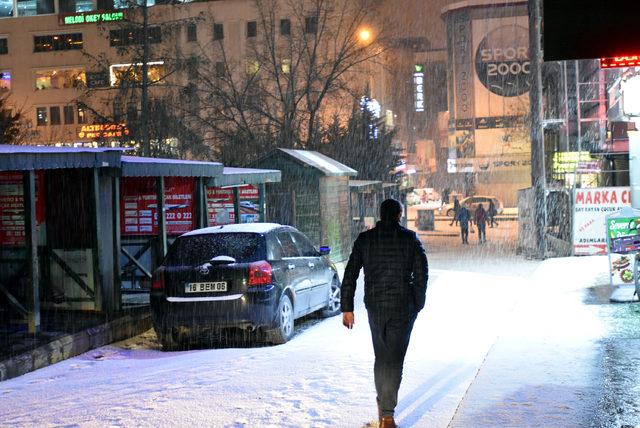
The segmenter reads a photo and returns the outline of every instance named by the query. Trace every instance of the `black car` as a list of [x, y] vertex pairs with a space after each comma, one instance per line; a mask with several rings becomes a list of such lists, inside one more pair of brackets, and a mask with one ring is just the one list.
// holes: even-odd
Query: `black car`
[[251, 332], [258, 331], [269, 343], [284, 343], [293, 336], [295, 319], [319, 310], [325, 316], [334, 316], [340, 312], [340, 280], [335, 268], [327, 257], [330, 249], [322, 246], [318, 252], [307, 237], [293, 227], [267, 223], [253, 223], [218, 226], [195, 230], [180, 236], [172, 244], [165, 259], [154, 275], [150, 296], [153, 324], [164, 349], [173, 349], [190, 337], [203, 337], [227, 328], [239, 328]]

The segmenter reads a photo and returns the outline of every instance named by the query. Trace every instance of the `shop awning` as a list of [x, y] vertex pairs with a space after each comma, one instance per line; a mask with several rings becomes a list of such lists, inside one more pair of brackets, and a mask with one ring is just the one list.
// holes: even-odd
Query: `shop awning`
[[382, 181], [366, 180], [349, 180], [349, 186], [352, 191], [362, 192], [377, 191], [382, 191]]
[[54, 169], [71, 168], [119, 168], [122, 149], [114, 148], [94, 148], [72, 147], [38, 146], [0, 145], [0, 171], [20, 171]]

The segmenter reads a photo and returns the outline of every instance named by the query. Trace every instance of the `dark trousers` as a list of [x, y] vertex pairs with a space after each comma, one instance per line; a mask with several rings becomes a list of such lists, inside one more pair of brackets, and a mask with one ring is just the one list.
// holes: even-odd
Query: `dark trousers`
[[477, 224], [478, 232], [478, 237], [480, 242], [485, 242], [486, 240], [486, 223], [482, 222], [484, 223], [479, 223]]
[[460, 227], [461, 231], [461, 236], [463, 244], [464, 243], [468, 243], [469, 229], [468, 225], [466, 226], [461, 225]]
[[399, 387], [401, 382], [404, 359], [417, 313], [401, 314], [394, 310], [376, 310], [368, 309], [369, 320], [375, 356], [374, 375], [378, 404], [381, 416], [393, 416], [397, 403]]

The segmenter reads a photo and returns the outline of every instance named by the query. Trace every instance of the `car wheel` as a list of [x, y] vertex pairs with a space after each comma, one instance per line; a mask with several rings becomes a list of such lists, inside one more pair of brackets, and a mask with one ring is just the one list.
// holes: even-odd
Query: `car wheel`
[[338, 278], [334, 277], [331, 284], [329, 297], [329, 301], [326, 307], [322, 311], [322, 316], [327, 317], [331, 317], [336, 315], [340, 313], [341, 289], [341, 285]]
[[294, 323], [293, 306], [289, 297], [285, 294], [283, 294], [277, 309], [276, 318], [276, 327], [266, 331], [266, 335], [267, 341], [276, 344], [281, 344], [285, 343], [293, 336], [294, 328]]

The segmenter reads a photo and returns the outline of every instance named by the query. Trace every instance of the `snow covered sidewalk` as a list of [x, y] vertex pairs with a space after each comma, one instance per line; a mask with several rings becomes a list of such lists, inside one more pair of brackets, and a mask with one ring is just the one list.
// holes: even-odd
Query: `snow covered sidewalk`
[[[150, 348], [132, 350], [115, 345], [100, 348], [43, 369], [0, 383], [0, 422], [10, 426], [50, 426], [59, 425], [106, 426], [312, 427], [360, 427], [376, 419], [375, 396], [372, 371], [373, 355], [360, 284], [358, 289], [355, 328], [350, 331], [342, 327], [340, 317], [335, 317], [301, 329], [289, 343], [280, 346], [232, 349], [208, 349], [166, 353]], [[402, 427], [447, 426], [463, 396], [517, 300], [518, 293], [527, 288], [527, 282], [509, 277], [465, 272], [433, 271], [427, 306], [417, 320], [406, 362], [397, 418]]]

